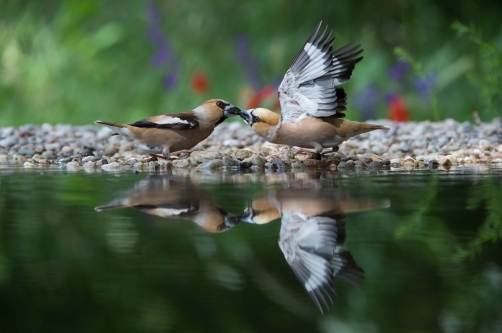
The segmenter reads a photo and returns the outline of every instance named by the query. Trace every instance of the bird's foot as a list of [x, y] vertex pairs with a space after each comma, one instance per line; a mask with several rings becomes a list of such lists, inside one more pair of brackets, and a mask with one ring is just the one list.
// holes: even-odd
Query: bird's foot
[[143, 159], [143, 162], [147, 162], [158, 161], [158, 159], [166, 159], [168, 160], [169, 158], [163, 155], [157, 154], [151, 154], [151, 156]]
[[331, 148], [333, 149], [331, 150], [327, 150], [321, 153], [322, 157], [323, 156], [327, 154], [334, 153], [339, 151], [339, 146], [335, 146]]
[[323, 156], [327, 154], [335, 153], [341, 148], [337, 146], [334, 147], [330, 149], [332, 150], [327, 150], [322, 152], [321, 155], [323, 155]]
[[178, 151], [171, 154], [171, 156], [173, 156], [179, 159], [187, 157], [193, 152], [197, 151], [201, 151], [204, 149], [200, 148], [196, 148], [194, 149], [187, 149]]
[[275, 153], [268, 156], [267, 159], [271, 159], [278, 158], [282, 159], [287, 158], [285, 159], [293, 158], [295, 154], [290, 146], [285, 146], [283, 147], [282, 147]]
[[[296, 147], [298, 148], [293, 148], [293, 151], [295, 155], [298, 154], [313, 154], [316, 160], [317, 159], [321, 159], [321, 155], [319, 151], [316, 150], [318, 149], [312, 149], [302, 148]], [[322, 148], [321, 149], [322, 151]]]

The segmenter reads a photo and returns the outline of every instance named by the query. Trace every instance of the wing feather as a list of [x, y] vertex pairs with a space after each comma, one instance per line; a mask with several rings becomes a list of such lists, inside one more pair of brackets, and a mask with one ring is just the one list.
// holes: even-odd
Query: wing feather
[[306, 290], [310, 297], [322, 313], [323, 308], [329, 308], [328, 301], [333, 304], [331, 295], [337, 295], [332, 285], [333, 278], [338, 277], [345, 282], [356, 284], [363, 279], [363, 271], [357, 265], [348, 251], [339, 246], [345, 238], [345, 222], [343, 214], [335, 214], [328, 216], [320, 216], [308, 217], [293, 211], [283, 211], [279, 245], [293, 271]]
[[151, 117], [128, 124], [131, 126], [146, 128], [171, 129], [182, 130], [191, 129], [200, 126], [197, 118], [193, 112], [185, 112], [183, 113], [164, 114], [160, 115]]
[[346, 110], [347, 101], [345, 91], [337, 86], [349, 80], [355, 65], [362, 59], [360, 46], [351, 43], [333, 52], [332, 48], [335, 38], [331, 38], [332, 31], [328, 31], [328, 26], [321, 30], [322, 21], [307, 40], [283, 78], [278, 90], [282, 113], [282, 121], [293, 123], [306, 116], [321, 117], [345, 117], [342, 112]]

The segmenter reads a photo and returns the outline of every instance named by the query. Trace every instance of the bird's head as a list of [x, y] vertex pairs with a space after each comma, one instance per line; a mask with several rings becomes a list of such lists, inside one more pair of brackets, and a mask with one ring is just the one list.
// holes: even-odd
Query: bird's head
[[257, 126], [261, 123], [270, 126], [275, 126], [279, 123], [280, 115], [274, 112], [267, 109], [261, 108], [257, 108], [253, 109], [249, 109], [240, 111], [239, 115], [252, 127]]
[[193, 110], [198, 118], [207, 120], [211, 122], [215, 121], [215, 125], [219, 124], [228, 118], [239, 114], [241, 110], [227, 101], [220, 99], [213, 99], [205, 101], [202, 105]]
[[265, 224], [274, 220], [280, 218], [280, 214], [278, 210], [274, 207], [269, 207], [265, 209], [261, 210], [256, 209], [253, 207], [247, 207], [244, 211], [240, 216], [240, 221], [244, 222], [256, 224]]

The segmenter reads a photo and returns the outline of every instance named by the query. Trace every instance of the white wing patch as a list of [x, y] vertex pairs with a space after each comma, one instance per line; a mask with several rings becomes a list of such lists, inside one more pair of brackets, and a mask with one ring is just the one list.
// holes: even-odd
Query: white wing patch
[[162, 208], [157, 208], [153, 210], [155, 211], [162, 214], [164, 216], [173, 216], [180, 215], [189, 211], [189, 208], [184, 209], [180, 209]]
[[188, 124], [190, 123], [186, 120], [183, 120], [177, 117], [173, 117], [167, 116], [161, 120], [154, 122], [157, 124]]

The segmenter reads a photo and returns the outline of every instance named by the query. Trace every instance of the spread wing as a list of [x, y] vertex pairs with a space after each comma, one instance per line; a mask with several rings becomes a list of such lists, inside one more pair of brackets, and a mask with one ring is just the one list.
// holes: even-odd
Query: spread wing
[[193, 111], [188, 112], [168, 114], [165, 114], [151, 117], [128, 124], [131, 126], [147, 128], [172, 129], [180, 130], [191, 129], [199, 126], [199, 123]]
[[296, 122], [308, 115], [316, 117], [327, 117], [331, 116], [344, 117], [344, 112], [347, 104], [345, 91], [337, 86], [349, 80], [355, 65], [362, 59], [360, 45], [348, 44], [333, 53], [332, 48], [335, 38], [329, 39], [332, 32], [326, 33], [328, 26], [320, 34], [321, 22], [315, 31], [309, 38], [286, 73], [278, 89], [282, 113], [282, 120], [286, 122]]
[[345, 221], [341, 215], [327, 217], [323, 216], [306, 217], [297, 212], [283, 212], [279, 244], [289, 264], [315, 304], [322, 313], [324, 307], [328, 308], [328, 301], [333, 303], [331, 295], [336, 295], [332, 285], [333, 278], [337, 277], [348, 283], [356, 284], [363, 279], [363, 271], [355, 263], [349, 251], [340, 246], [345, 238]]

